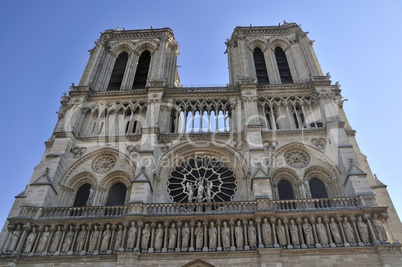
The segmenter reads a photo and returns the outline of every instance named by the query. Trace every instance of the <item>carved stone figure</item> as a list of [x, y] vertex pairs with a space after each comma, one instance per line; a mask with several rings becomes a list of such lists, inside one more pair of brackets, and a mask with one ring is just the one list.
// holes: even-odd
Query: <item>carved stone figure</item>
[[47, 227], [46, 225], [45, 229], [40, 237], [38, 245], [36, 251], [37, 253], [41, 253], [46, 251], [47, 245], [50, 237], [50, 233], [48, 225]]
[[211, 181], [208, 183], [207, 190], [207, 199], [209, 203], [211, 201], [212, 191], [213, 183]]
[[368, 225], [363, 222], [361, 217], [360, 216], [358, 217], [357, 226], [362, 242], [367, 244], [368, 242], [369, 244], [369, 235], [367, 226]]
[[264, 218], [263, 220], [262, 229], [262, 235], [263, 241], [266, 247], [267, 246], [272, 245], [272, 231], [271, 226], [267, 219], [268, 218]]
[[256, 229], [254, 225], [253, 226], [253, 221], [249, 221], [248, 231], [248, 238], [249, 246], [254, 248], [255, 247], [257, 246], [256, 235], [257, 237], [256, 230]]
[[196, 243], [195, 248], [198, 250], [202, 249], [203, 245], [203, 229], [200, 222], [197, 223], [197, 227], [194, 232], [194, 233], [196, 237]]
[[5, 251], [9, 252], [13, 252], [15, 250], [19, 240], [21, 233], [21, 226], [22, 225], [18, 224], [16, 229], [12, 232], [8, 246], [7, 250]]
[[57, 231], [53, 234], [53, 237], [49, 250], [50, 253], [53, 253], [57, 251], [60, 241], [62, 237], [62, 229], [60, 225], [57, 227]]
[[122, 225], [119, 225], [118, 232], [117, 230], [115, 241], [114, 247], [114, 251], [117, 251], [122, 247], [123, 235], [124, 232], [123, 227]]
[[229, 249], [230, 247], [230, 228], [228, 227], [226, 222], [223, 222], [223, 225], [221, 231], [222, 247], [225, 249]]
[[27, 237], [25, 242], [24, 253], [28, 254], [29, 253], [31, 252], [33, 246], [37, 236], [36, 227], [33, 227], [31, 232]]
[[76, 251], [79, 252], [85, 250], [84, 245], [85, 245], [86, 235], [87, 235], [86, 226], [84, 225], [82, 225], [81, 231], [79, 233], [77, 239]]
[[192, 202], [193, 200], [193, 196], [194, 194], [192, 186], [189, 181], [188, 183], [187, 181], [186, 186], [186, 187], [188, 194], [188, 202]]
[[375, 227], [377, 233], [378, 239], [381, 242], [386, 242], [387, 240], [387, 236], [383, 226], [381, 222], [378, 218], [378, 216], [379, 215], [375, 214], [373, 216], [373, 223]]
[[177, 230], [175, 226], [175, 223], [172, 223], [168, 234], [169, 238], [168, 249], [170, 250], [174, 250], [176, 246], [177, 232]]
[[276, 228], [277, 236], [279, 245], [282, 246], [286, 246], [287, 244], [285, 230], [284, 226], [281, 224], [281, 220], [279, 218], [277, 224]]
[[330, 219], [330, 223], [329, 225], [330, 229], [333, 239], [336, 244], [341, 244], [342, 242], [341, 236], [336, 222], [335, 223], [334, 218], [332, 218]]
[[295, 224], [294, 220], [290, 220], [290, 224], [289, 229], [290, 233], [291, 241], [294, 246], [298, 246], [300, 245], [298, 232], [298, 228]]
[[137, 230], [134, 220], [133, 222], [132, 220], [131, 225], [128, 231], [127, 245], [127, 249], [132, 250], [134, 248], [135, 242], [137, 235]]
[[328, 240], [327, 232], [326, 231], [325, 226], [322, 222], [321, 218], [319, 217], [318, 216], [316, 226], [317, 236], [320, 244], [323, 245], [327, 245], [329, 243]]
[[145, 226], [143, 230], [142, 231], [142, 237], [141, 248], [144, 252], [145, 251], [149, 248], [148, 247], [150, 235], [150, 231], [149, 224], [145, 224]]
[[348, 222], [347, 217], [344, 217], [343, 222], [343, 226], [345, 237], [347, 242], [351, 243], [355, 243], [355, 241], [354, 232], [350, 223]]
[[243, 227], [241, 225], [241, 221], [237, 221], [237, 226], [235, 227], [235, 231], [236, 245], [238, 249], [242, 249], [244, 245], [243, 232]]
[[214, 224], [214, 222], [211, 222], [210, 225], [208, 233], [209, 235], [209, 249], [213, 249], [213, 250], [217, 248], [217, 229]]
[[62, 252], [65, 253], [69, 251], [73, 240], [74, 234], [73, 227], [74, 226], [70, 225], [69, 230], [66, 235], [62, 246]]
[[100, 249], [101, 252], [106, 252], [109, 248], [109, 243], [111, 236], [111, 234], [110, 225], [108, 224], [102, 235], [102, 239]]
[[310, 246], [314, 245], [314, 238], [311, 224], [309, 223], [307, 218], [305, 218], [304, 221], [303, 225], [302, 225], [304, 233], [306, 245]]
[[187, 250], [187, 249], [189, 245], [190, 229], [187, 222], [186, 222], [183, 227], [182, 230], [182, 248], [183, 250]]
[[88, 252], [93, 253], [96, 249], [97, 251], [97, 246], [100, 235], [100, 232], [98, 228], [98, 225], [94, 225], [94, 229], [93, 229], [89, 243], [89, 245]]
[[198, 187], [197, 200], [198, 202], [202, 202], [202, 194], [204, 189], [203, 182], [204, 181], [200, 180], [198, 182]]
[[156, 251], [160, 251], [162, 249], [163, 239], [163, 231], [162, 224], [159, 223], [155, 231], [155, 243], [154, 247]]
[[89, 193], [90, 191], [88, 198], [86, 202], [86, 206], [91, 206], [93, 205], [93, 201], [95, 190], [91, 187], [90, 186]]

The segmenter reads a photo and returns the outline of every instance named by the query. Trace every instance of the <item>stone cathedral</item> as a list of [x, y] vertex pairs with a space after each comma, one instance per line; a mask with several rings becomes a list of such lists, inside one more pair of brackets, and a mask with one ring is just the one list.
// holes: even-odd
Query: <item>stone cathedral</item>
[[95, 43], [79, 84], [72, 84], [68, 92], [62, 96], [57, 125], [45, 146], [45, 151], [24, 191], [17, 196], [1, 233], [0, 246], [0, 266], [141, 266], [184, 266], [188, 267], [227, 266], [340, 266], [402, 266], [401, 240], [402, 226], [385, 186], [372, 172], [356, 141], [355, 134], [345, 115], [339, 82], [333, 83], [329, 74], [323, 74], [313, 49], [312, 42], [298, 24], [285, 22], [277, 26], [237, 27], [226, 41], [226, 54], [228, 58], [229, 84], [219, 87], [185, 87], [181, 85], [177, 69], [178, 44], [170, 28], [133, 30], [106, 30]]

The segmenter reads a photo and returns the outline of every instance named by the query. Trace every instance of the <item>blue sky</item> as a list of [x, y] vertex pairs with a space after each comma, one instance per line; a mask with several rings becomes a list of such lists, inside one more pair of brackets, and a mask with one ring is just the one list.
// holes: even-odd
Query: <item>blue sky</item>
[[89, 56], [88, 52], [104, 30], [114, 28], [136, 29], [168, 27], [172, 29], [180, 45], [180, 54], [178, 60], [180, 77], [182, 85], [222, 85], [228, 83], [228, 72], [224, 41], [229, 37], [236, 26], [249, 26], [276, 25], [284, 21], [300, 23], [304, 31], [308, 31], [310, 39], [316, 40], [314, 48], [324, 73], [330, 72], [333, 82], [340, 81], [343, 96], [348, 99], [344, 106], [352, 126], [357, 132], [357, 140], [373, 171], [381, 181], [388, 185], [388, 189], [399, 213], [402, 217], [402, 199], [399, 194], [402, 183], [400, 171], [402, 142], [401, 134], [402, 128], [400, 101], [402, 94], [398, 79], [401, 71], [402, 55], [402, 1], [266, 1], [188, 1], [135, 1], [71, 0], [67, 1], [18, 0], [0, 2], [0, 54], [0, 78], [1, 84], [0, 97], [2, 154], [1, 152], [0, 225], [5, 221], [16, 195], [23, 191], [31, 176], [34, 168], [40, 162], [44, 149], [44, 143], [51, 135], [56, 122], [60, 98], [63, 92], [67, 92], [72, 82], [78, 83]]

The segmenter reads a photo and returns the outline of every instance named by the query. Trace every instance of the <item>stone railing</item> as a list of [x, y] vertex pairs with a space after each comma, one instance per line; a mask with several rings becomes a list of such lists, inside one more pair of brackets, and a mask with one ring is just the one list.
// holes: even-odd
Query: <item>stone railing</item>
[[223, 86], [215, 87], [217, 86], [213, 87], [180, 87], [168, 88], [167, 92], [170, 93], [189, 93], [216, 92], [233, 92], [237, 91], [237, 87], [231, 86]]
[[333, 210], [358, 209], [364, 207], [377, 206], [374, 195], [362, 196], [354, 198], [333, 198], [311, 199], [283, 200], [270, 200], [265, 198], [257, 199], [256, 201], [224, 202], [179, 203], [151, 203], [147, 204], [139, 203], [135, 203], [125, 206], [104, 206], [82, 207], [58, 207], [40, 208], [29, 206], [22, 206], [19, 217], [44, 218], [73, 218], [96, 217], [106, 217], [121, 216], [129, 214], [156, 215], [175, 215], [180, 214], [203, 213], [223, 214], [232, 213], [252, 213], [256, 211], [279, 211], [283, 212], [304, 211]]

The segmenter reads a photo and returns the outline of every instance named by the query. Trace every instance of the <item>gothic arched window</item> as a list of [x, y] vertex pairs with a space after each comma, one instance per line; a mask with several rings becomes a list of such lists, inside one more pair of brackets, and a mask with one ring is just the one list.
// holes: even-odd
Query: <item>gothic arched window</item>
[[125, 200], [126, 196], [127, 188], [123, 183], [116, 183], [110, 188], [106, 204], [106, 206], [122, 206], [125, 204]]
[[90, 192], [91, 185], [87, 183], [83, 184], [78, 190], [76, 194], [75, 200], [73, 206], [76, 207], [81, 207], [86, 206], [86, 203], [88, 199]]
[[115, 63], [111, 76], [107, 90], [120, 90], [123, 78], [127, 63], [128, 59], [128, 55], [127, 52], [124, 52], [120, 53], [115, 62]]
[[290, 70], [286, 56], [286, 55], [282, 48], [278, 47], [276, 47], [275, 50], [275, 56], [277, 63], [281, 81], [283, 84], [288, 83], [293, 83], [293, 82]]
[[325, 185], [323, 181], [317, 178], [312, 178], [309, 182], [310, 191], [312, 196], [312, 198], [327, 198], [328, 196], [327, 191]]
[[144, 51], [139, 58], [135, 76], [133, 85], [132, 89], [138, 89], [145, 88], [147, 80], [149, 69], [151, 58], [151, 53], [148, 51]]
[[258, 84], [269, 84], [269, 80], [264, 55], [261, 49], [257, 47], [257, 48], [254, 49], [253, 54], [255, 67]]
[[278, 189], [279, 199], [281, 200], [285, 200], [294, 199], [294, 194], [292, 186], [290, 182], [286, 180], [283, 179], [279, 181], [278, 185]]

